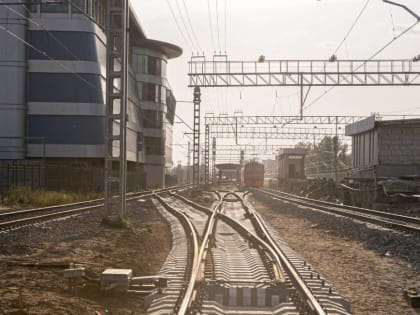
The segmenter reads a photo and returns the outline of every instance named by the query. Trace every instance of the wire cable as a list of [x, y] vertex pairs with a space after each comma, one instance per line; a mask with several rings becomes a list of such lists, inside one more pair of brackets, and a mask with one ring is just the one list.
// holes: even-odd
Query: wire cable
[[207, 0], [208, 10], [209, 25], [211, 37], [213, 50], [214, 51], [216, 50], [215, 46], [215, 40], [213, 32], [213, 25], [212, 21], [211, 14], [210, 0]]
[[192, 32], [193, 37], [195, 40], [198, 47], [201, 52], [202, 50], [202, 49], [199, 42], [198, 37], [197, 37], [193, 27], [189, 13], [186, 5], [185, 0], [182, 0], [185, 11], [190, 28]]
[[178, 29], [178, 30], [182, 37], [185, 43], [192, 52], [193, 50], [193, 49], [191, 45], [187, 39], [179, 24], [172, 6], [171, 7], [170, 0], [167, 0], [168, 5], [172, 16]]
[[224, 3], [224, 14], [225, 12], [224, 19], [224, 27], [225, 43], [225, 53], [227, 53], [227, 37], [228, 39], [227, 30], [227, 0], [225, 0]]
[[370, 2], [370, 0], [367, 0], [363, 7], [357, 16], [355, 20], [346, 34], [341, 42], [337, 47], [333, 54], [334, 55], [336, 54], [343, 44], [350, 34], [354, 28]]
[[184, 27], [186, 33], [195, 51], [199, 51], [199, 50], [196, 45], [188, 28], [183, 15], [180, 7], [179, 4], [178, 0], [175, 0], [175, 3], [179, 13], [181, 20], [182, 23]]
[[217, 32], [218, 44], [219, 52], [221, 52], [221, 48], [220, 35], [219, 16], [218, 4], [218, 0], [215, 0], [216, 10], [216, 19], [217, 23], [216, 24], [217, 28]]
[[[418, 24], [419, 24], [420, 20], [418, 20], [412, 24], [406, 29], [400, 33], [391, 40], [384, 45], [383, 47], [378, 50], [366, 60], [353, 70], [356, 71], [362, 67], [369, 61], [371, 60], [379, 54], [388, 47], [394, 42], [412, 29]], [[309, 104], [303, 107], [306, 109], [310, 107], [316, 103], [327, 94], [337, 86], [332, 86], [319, 96], [313, 101]], [[412, 83], [419, 75], [413, 78], [413, 80], [409, 82]]]

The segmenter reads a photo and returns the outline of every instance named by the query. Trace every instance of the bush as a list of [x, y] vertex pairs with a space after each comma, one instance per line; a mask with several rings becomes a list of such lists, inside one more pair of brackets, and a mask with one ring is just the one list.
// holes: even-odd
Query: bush
[[11, 190], [3, 196], [3, 201], [4, 203], [22, 206], [27, 206], [40, 207], [64, 204], [77, 202], [89, 200], [99, 198], [100, 194], [96, 193], [82, 194], [78, 193], [64, 192], [51, 191], [41, 190], [32, 191], [25, 187], [19, 187]]

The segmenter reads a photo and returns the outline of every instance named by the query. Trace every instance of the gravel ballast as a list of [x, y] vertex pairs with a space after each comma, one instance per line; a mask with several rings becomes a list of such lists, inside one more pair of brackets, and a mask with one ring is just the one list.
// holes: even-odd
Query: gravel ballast
[[392, 231], [341, 217], [327, 214], [269, 198], [258, 196], [253, 200], [256, 208], [272, 226], [279, 230], [280, 234], [296, 252], [307, 259], [314, 267], [331, 281], [344, 296], [348, 297], [351, 303], [353, 314], [419, 314], [419, 310], [409, 307], [403, 297], [403, 290], [405, 286], [413, 284], [420, 284], [420, 237]]

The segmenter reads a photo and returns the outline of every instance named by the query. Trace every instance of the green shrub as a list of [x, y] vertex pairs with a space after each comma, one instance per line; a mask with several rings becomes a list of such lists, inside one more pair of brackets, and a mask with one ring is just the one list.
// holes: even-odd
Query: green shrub
[[40, 207], [64, 204], [84, 201], [99, 198], [101, 194], [94, 193], [84, 194], [67, 192], [63, 192], [40, 190], [32, 191], [25, 187], [18, 187], [11, 190], [2, 197], [4, 203], [22, 206], [27, 206]]

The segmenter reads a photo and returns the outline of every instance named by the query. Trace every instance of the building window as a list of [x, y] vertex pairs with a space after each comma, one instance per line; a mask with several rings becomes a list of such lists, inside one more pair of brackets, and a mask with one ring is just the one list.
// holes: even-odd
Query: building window
[[162, 138], [146, 137], [145, 138], [145, 149], [146, 155], [161, 155], [159, 156], [165, 155], [165, 146], [164, 142]]
[[146, 128], [157, 128], [161, 129], [163, 126], [163, 112], [159, 111], [145, 110], [146, 111], [142, 111], [143, 119], [143, 126]]
[[150, 101], [158, 103], [160, 103], [161, 95], [161, 90], [160, 86], [152, 83], [141, 83], [142, 85], [141, 93], [141, 97], [140, 99], [144, 101]]
[[[98, 61], [97, 41], [95, 34], [86, 32], [60, 31], [52, 31], [48, 32], [42, 31], [28, 31], [28, 40], [31, 44], [39, 49], [39, 50], [44, 51], [51, 57], [57, 60], [73, 60]], [[29, 47], [29, 59], [48, 59], [45, 55], [41, 54], [33, 49]]]
[[166, 75], [166, 63], [159, 58], [155, 57], [136, 54], [133, 54], [132, 60], [132, 64], [133, 68], [136, 73], [152, 75], [158, 76], [162, 76], [163, 78], [163, 72], [165, 72], [165, 77]]
[[104, 98], [102, 86], [102, 79], [100, 75], [92, 74], [79, 74], [77, 75], [69, 73], [29, 73], [29, 93], [28, 97], [30, 102], [64, 102], [87, 103], [91, 103], [104, 104]]
[[28, 137], [40, 137], [45, 138], [46, 144], [77, 144], [81, 145], [98, 144], [104, 144], [105, 126], [105, 121], [104, 117], [96, 116], [46, 116], [30, 115], [28, 118]]

